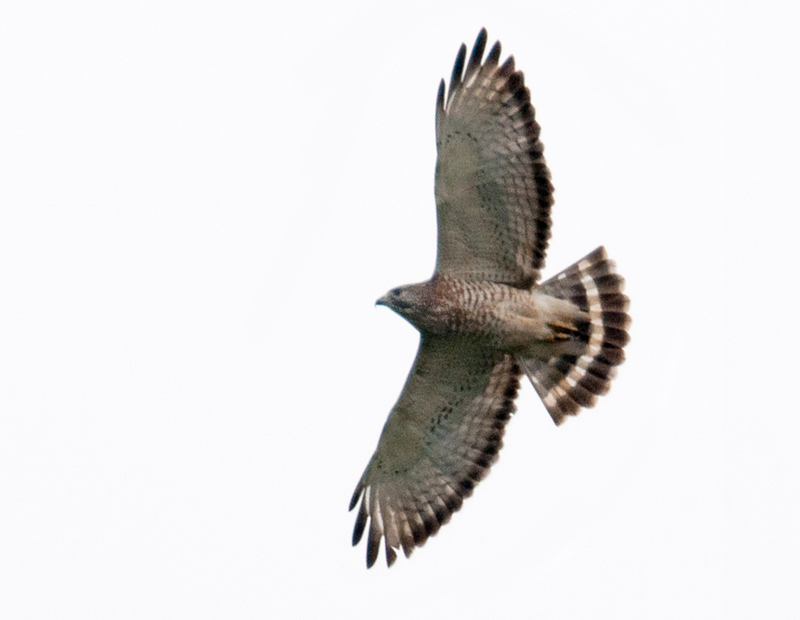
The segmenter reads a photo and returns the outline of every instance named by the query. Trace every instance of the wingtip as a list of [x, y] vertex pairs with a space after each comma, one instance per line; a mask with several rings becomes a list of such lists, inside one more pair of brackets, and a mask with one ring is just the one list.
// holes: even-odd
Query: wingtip
[[367, 522], [367, 517], [368, 515], [363, 502], [359, 511], [354, 527], [352, 539], [352, 545], [355, 546], [359, 543], [364, 533]]
[[510, 55], [498, 70], [498, 74], [506, 76], [509, 76], [515, 73], [515, 60], [513, 55]]
[[348, 512], [352, 511], [355, 507], [362, 492], [363, 487], [360, 482], [352, 495], [349, 505]]
[[369, 536], [367, 542], [367, 569], [371, 568], [375, 563], [377, 559], [380, 547], [380, 542], [382, 537], [381, 533], [373, 522], [373, 527], [370, 528]]
[[484, 53], [487, 40], [487, 32], [485, 28], [482, 28], [478, 35], [474, 44], [466, 70], [463, 78], [465, 83], [469, 84], [474, 76], [478, 73]]
[[451, 94], [456, 89], [461, 82], [462, 78], [467, 49], [465, 44], [462, 43], [458, 52], [451, 76], [450, 85]]
[[489, 53], [484, 64], [486, 66], [490, 69], [496, 67], [499, 62], [502, 52], [502, 47], [500, 41], [496, 41]]
[[479, 32], [473, 47], [473, 55], [475, 55], [475, 50], [480, 50], [480, 55], [482, 56], [488, 37], [487, 29], [484, 26]]
[[397, 554], [395, 550], [388, 544], [386, 544], [386, 555], [387, 567], [391, 567], [395, 562], [397, 558]]

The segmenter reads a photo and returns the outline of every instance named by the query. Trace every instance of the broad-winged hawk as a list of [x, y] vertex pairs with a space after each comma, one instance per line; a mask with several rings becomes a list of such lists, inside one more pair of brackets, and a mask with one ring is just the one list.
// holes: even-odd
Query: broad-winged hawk
[[501, 47], [498, 41], [482, 61], [488, 33], [480, 31], [468, 61], [463, 43], [458, 53], [446, 97], [444, 79], [439, 86], [436, 110], [437, 163], [435, 188], [438, 226], [438, 252], [434, 276], [427, 282], [394, 288], [378, 301], [407, 319], [421, 334], [417, 357], [404, 388], [387, 421], [374, 454], [353, 495], [350, 510], [361, 500], [353, 536], [354, 546], [368, 530], [367, 566], [374, 565], [383, 538], [387, 562], [391, 566], [400, 547], [407, 556], [448, 521], [497, 458], [506, 424], [513, 410], [522, 372], [529, 378], [556, 424], [596, 402], [597, 395], [605, 394], [628, 341], [628, 298], [622, 293], [623, 281], [601, 247], [548, 281], [537, 285], [550, 235], [552, 188], [529, 92], [511, 56], [500, 66]]

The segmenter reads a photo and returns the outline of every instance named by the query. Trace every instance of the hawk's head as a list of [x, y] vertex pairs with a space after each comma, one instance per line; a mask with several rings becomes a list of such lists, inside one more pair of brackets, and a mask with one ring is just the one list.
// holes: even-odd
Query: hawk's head
[[419, 328], [424, 327], [421, 323], [424, 319], [429, 318], [431, 308], [430, 299], [429, 283], [422, 283], [402, 286], [392, 289], [385, 295], [376, 301], [376, 305], [383, 305], [391, 309]]

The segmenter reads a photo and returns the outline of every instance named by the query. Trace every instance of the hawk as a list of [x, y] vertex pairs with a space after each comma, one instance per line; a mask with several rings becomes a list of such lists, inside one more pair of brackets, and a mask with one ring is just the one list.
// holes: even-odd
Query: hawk
[[377, 447], [351, 499], [350, 511], [361, 501], [353, 535], [354, 546], [367, 531], [367, 567], [374, 565], [383, 539], [387, 564], [391, 567], [401, 547], [407, 557], [445, 524], [495, 462], [523, 375], [527, 375], [556, 425], [596, 402], [597, 396], [607, 392], [628, 340], [628, 299], [622, 292], [624, 284], [602, 246], [551, 279], [539, 284], [551, 227], [552, 186], [528, 89], [511, 56], [500, 65], [501, 45], [497, 41], [483, 60], [488, 33], [482, 28], [467, 62], [465, 44], [459, 48], [446, 97], [444, 79], [439, 85], [436, 108], [437, 161], [435, 183], [438, 235], [435, 275], [427, 282], [394, 288], [376, 302], [397, 312], [421, 332], [417, 357], [400, 396], [387, 419]]

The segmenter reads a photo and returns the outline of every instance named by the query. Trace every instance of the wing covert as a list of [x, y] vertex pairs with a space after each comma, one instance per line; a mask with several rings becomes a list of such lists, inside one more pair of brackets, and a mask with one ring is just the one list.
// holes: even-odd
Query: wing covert
[[437, 101], [436, 127], [438, 156], [436, 174], [438, 245], [436, 272], [459, 278], [489, 280], [527, 288], [537, 281], [544, 263], [551, 225], [552, 186], [529, 93], [522, 72], [515, 70], [513, 56], [500, 66], [501, 45], [496, 42], [481, 65], [487, 37], [484, 28], [477, 38], [465, 70], [466, 46], [459, 50], [446, 98], [444, 81], [440, 85]]
[[488, 351], [466, 340], [423, 335], [416, 360], [404, 388], [385, 425], [377, 448], [355, 491], [350, 506], [351, 510], [361, 501], [353, 536], [353, 545], [357, 544], [368, 529], [367, 566], [373, 566], [384, 538], [387, 563], [390, 567], [396, 558], [396, 549], [402, 548], [407, 557], [448, 521], [497, 458], [506, 424], [514, 408], [513, 402], [519, 387], [520, 368], [512, 357]]

